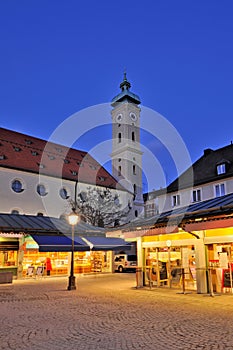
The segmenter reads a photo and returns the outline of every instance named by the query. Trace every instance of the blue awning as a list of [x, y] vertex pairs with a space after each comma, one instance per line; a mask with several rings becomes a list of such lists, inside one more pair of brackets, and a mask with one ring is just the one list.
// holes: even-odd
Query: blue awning
[[131, 243], [127, 242], [124, 240], [120, 238], [103, 237], [97, 236], [91, 236], [93, 237], [89, 237], [81, 238], [88, 244], [89, 244], [91, 250], [96, 251], [106, 251], [113, 250], [111, 251], [126, 250], [130, 250], [131, 248]]
[[[42, 252], [68, 252], [72, 250], [72, 238], [64, 235], [41, 235], [31, 234], [32, 237], [36, 242], [39, 246], [39, 251]], [[74, 242], [74, 251], [88, 251], [90, 250], [90, 246], [86, 243], [79, 237], [75, 237]]]

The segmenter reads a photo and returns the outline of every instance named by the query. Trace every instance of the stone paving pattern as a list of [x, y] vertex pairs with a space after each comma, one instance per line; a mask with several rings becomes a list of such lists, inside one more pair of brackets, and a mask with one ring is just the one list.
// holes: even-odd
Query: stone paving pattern
[[189, 350], [203, 349], [210, 350], [233, 350], [233, 294], [217, 296], [201, 295], [194, 292], [190, 294], [179, 294], [179, 290], [156, 288], [135, 288], [136, 282], [134, 273], [121, 274], [91, 275], [77, 277], [77, 291], [66, 291], [68, 279], [63, 277], [58, 278], [46, 277], [39, 280], [31, 279], [13, 281], [14, 284], [0, 285], [0, 350], [22, 350], [26, 349], [35, 350], [64, 350], [68, 349], [81, 350], [131, 350], [135, 349], [168, 350], [172, 349]]

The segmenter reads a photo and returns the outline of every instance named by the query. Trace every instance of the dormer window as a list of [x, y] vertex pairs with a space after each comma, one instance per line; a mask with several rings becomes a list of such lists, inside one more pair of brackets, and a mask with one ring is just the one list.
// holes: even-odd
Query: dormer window
[[33, 156], [37, 156], [39, 153], [36, 151], [31, 151], [31, 153]]
[[71, 170], [71, 174], [75, 176], [79, 175], [78, 174], [78, 172], [76, 171]]
[[79, 167], [84, 167], [84, 163], [80, 161], [77, 161], [77, 165], [81, 166]]
[[50, 160], [54, 160], [55, 158], [56, 157], [52, 155], [48, 155], [48, 156]]
[[97, 167], [96, 166], [91, 164], [92, 165], [89, 165], [92, 170], [97, 170]]
[[14, 151], [19, 152], [21, 151], [21, 148], [17, 146], [13, 146], [14, 150]]
[[45, 167], [45, 165], [41, 163], [37, 163], [39, 168], [42, 169], [46, 168]]
[[104, 180], [105, 182], [106, 178], [102, 176], [99, 176], [98, 179], [103, 182]]
[[225, 174], [226, 172], [226, 163], [222, 163], [218, 165], [217, 166], [217, 175]]

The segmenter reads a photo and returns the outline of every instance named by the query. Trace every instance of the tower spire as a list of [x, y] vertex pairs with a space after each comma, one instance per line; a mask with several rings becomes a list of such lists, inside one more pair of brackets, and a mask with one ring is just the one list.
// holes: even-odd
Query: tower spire
[[123, 80], [120, 85], [120, 87], [122, 91], [127, 90], [129, 90], [131, 86], [130, 82], [128, 82], [126, 74], [126, 68], [124, 71], [124, 76]]
[[126, 71], [125, 69], [124, 71], [123, 80], [120, 84], [120, 86], [121, 92], [116, 96], [112, 99], [111, 104], [114, 107], [117, 103], [126, 102], [135, 103], [133, 104], [139, 105], [141, 102], [139, 97], [135, 94], [130, 91], [131, 85], [129, 81], [127, 80]]

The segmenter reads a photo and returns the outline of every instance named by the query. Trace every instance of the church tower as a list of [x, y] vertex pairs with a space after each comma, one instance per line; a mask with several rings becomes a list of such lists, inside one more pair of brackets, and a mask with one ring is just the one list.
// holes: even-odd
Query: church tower
[[130, 91], [131, 85], [124, 72], [124, 78], [120, 85], [121, 92], [117, 96], [112, 99], [111, 105], [113, 108], [111, 112], [112, 116], [112, 152], [111, 156], [112, 160], [112, 175], [133, 194], [129, 200], [129, 207], [132, 207], [130, 218], [133, 219], [137, 217], [142, 213], [143, 209], [142, 178], [142, 155], [140, 143], [140, 109], [139, 105], [141, 102], [138, 96]]

